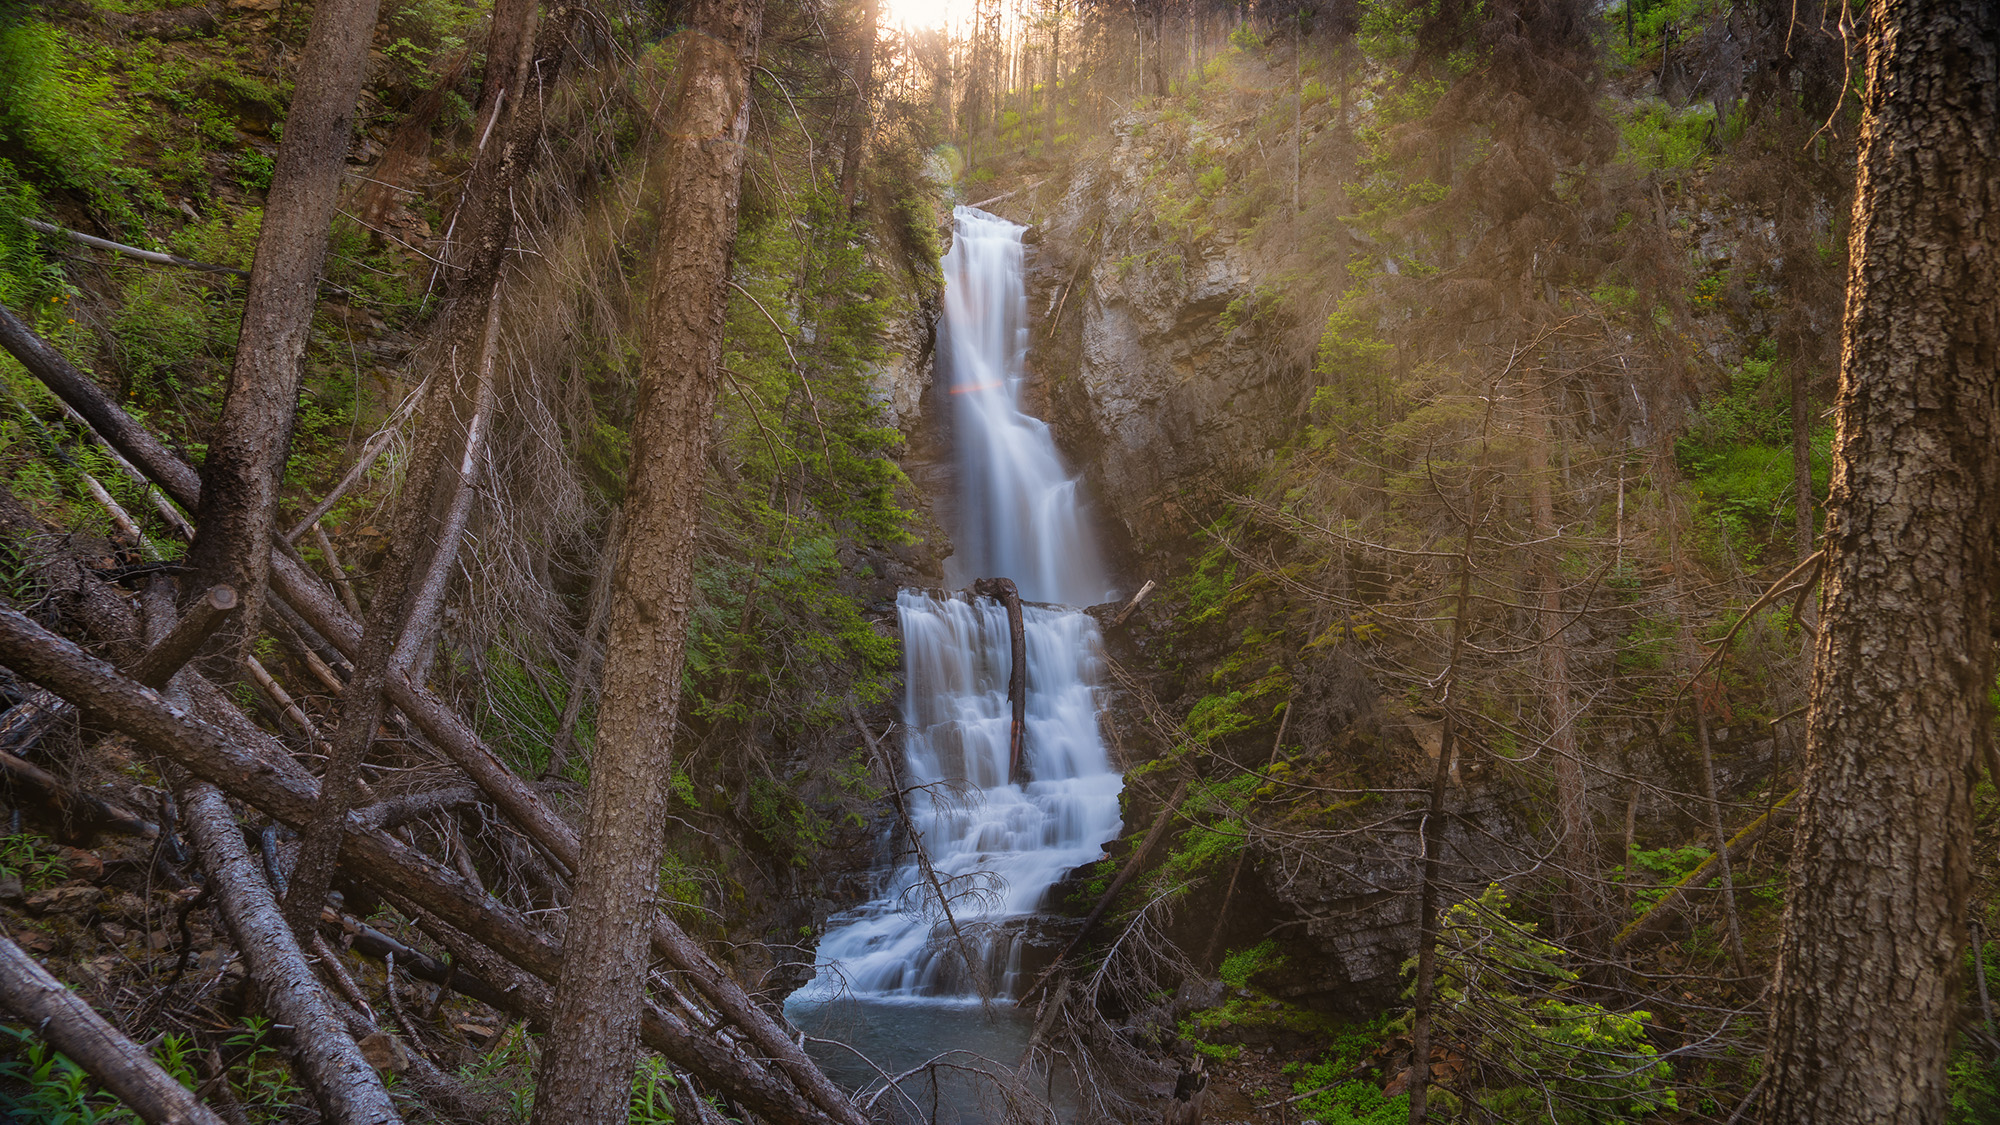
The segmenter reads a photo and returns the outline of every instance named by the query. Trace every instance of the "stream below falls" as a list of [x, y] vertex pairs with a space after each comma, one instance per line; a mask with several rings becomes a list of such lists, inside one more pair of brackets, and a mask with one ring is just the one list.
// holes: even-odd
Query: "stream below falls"
[[1103, 661], [1097, 623], [1076, 607], [1104, 602], [1113, 594], [1076, 481], [1066, 473], [1046, 423], [1020, 409], [1028, 328], [1020, 225], [962, 206], [955, 211], [955, 242], [941, 265], [946, 279], [938, 371], [951, 393], [957, 524], [946, 580], [961, 588], [980, 578], [1011, 578], [1025, 603], [1027, 685], [1023, 778], [1009, 779], [1011, 649], [1007, 611], [994, 599], [907, 589], [898, 596], [905, 673], [899, 770], [915, 839], [898, 830], [895, 861], [877, 873], [874, 898], [831, 919], [819, 943], [815, 978], [786, 1002], [787, 1014], [815, 1040], [808, 1045], [837, 1080], [859, 1091], [940, 1057], [951, 1066], [914, 1074], [877, 1104], [899, 1120], [990, 1121], [993, 1085], [971, 1071], [1018, 1064], [1031, 1029], [1011, 999], [1030, 984], [1021, 934], [1043, 908], [1048, 890], [1073, 868], [1096, 861], [1120, 830], [1121, 777], [1101, 742], [1096, 697]]

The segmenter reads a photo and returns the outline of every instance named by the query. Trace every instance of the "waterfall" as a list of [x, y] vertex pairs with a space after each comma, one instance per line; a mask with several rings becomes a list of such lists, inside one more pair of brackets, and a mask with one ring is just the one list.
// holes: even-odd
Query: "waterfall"
[[[1123, 783], [1100, 740], [1095, 697], [1103, 657], [1096, 621], [1075, 609], [1024, 605], [1027, 663], [1025, 785], [1009, 782], [1009, 629], [1005, 609], [994, 600], [905, 589], [897, 599], [906, 668], [901, 777], [918, 837], [945, 892], [970, 956], [960, 957], [931, 885], [907, 843], [872, 901], [832, 919], [819, 945], [816, 977], [801, 993], [808, 1000], [846, 995], [882, 1000], [972, 1001], [981, 981], [1001, 996], [1023, 988], [1020, 948], [1009, 925], [1039, 911], [1048, 888], [1071, 869], [1096, 860], [1121, 827], [1118, 797]], [[958, 474], [957, 553], [946, 563], [949, 579], [961, 586], [983, 577], [1011, 577], [1027, 601], [1079, 605], [1106, 600], [1109, 585], [1073, 480], [1065, 473], [1045, 422], [1023, 413], [1019, 402], [1027, 337], [1021, 226], [960, 206], [953, 248], [942, 263], [946, 280], [941, 354], [948, 365]]]
[[956, 208], [955, 241], [943, 264], [946, 281], [940, 353], [947, 365], [958, 490], [954, 556], [946, 563], [947, 582], [958, 588], [984, 577], [1012, 577], [1024, 599], [1083, 607], [1110, 599], [1111, 592], [1075, 481], [1064, 472], [1047, 423], [1022, 411], [1020, 402], [1029, 332], [1022, 272], [1022, 227], [969, 207]]

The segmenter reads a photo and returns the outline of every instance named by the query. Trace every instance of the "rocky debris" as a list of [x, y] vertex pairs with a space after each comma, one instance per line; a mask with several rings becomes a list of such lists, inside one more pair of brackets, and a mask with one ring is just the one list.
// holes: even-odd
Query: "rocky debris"
[[30, 913], [38, 916], [75, 917], [93, 910], [104, 897], [103, 889], [85, 882], [73, 882], [28, 893], [24, 904]]

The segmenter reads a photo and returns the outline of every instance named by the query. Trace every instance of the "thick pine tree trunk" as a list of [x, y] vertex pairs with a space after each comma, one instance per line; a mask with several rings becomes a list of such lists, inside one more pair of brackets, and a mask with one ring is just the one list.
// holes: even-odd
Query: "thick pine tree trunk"
[[[1523, 383], [1523, 398], [1529, 405], [1526, 421], [1533, 526], [1536, 538], [1543, 541], [1533, 560], [1539, 611], [1537, 653], [1541, 689], [1545, 698], [1561, 842], [1558, 853], [1567, 889], [1563, 920], [1566, 935], [1594, 948], [1601, 944], [1602, 915], [1596, 895], [1597, 857], [1595, 826], [1590, 812], [1582, 746], [1578, 737], [1567, 627], [1572, 615], [1565, 603], [1549, 454], [1552, 439], [1551, 413], [1555, 396], [1547, 387]], [[1548, 379], [1547, 373], [1533, 369], [1530, 380]]]
[[762, 0], [694, 0], [681, 61], [680, 87], [660, 131], [661, 230], [649, 300], [651, 321], [641, 354], [640, 395], [626, 499], [625, 540], [614, 577], [614, 600], [583, 851], [568, 924], [551, 1028], [538, 1070], [536, 1125], [591, 1125], [626, 1120], [652, 917], [665, 832], [668, 782], [693, 584], [696, 542], [721, 356], [728, 264], [733, 245], [750, 107], [748, 69], [761, 28]]
[[1826, 587], [1808, 723], [1806, 766], [1778, 970], [1765, 1122], [1940, 1123], [1947, 1113], [1946, 1063], [1959, 996], [1971, 873], [1972, 789], [1977, 754], [1990, 734], [2000, 489], [2000, 71], [2000, 7], [1987, 0], [1878, 0], [1870, 8], [1866, 94], [1844, 331], [1836, 465], [1825, 533]]
[[233, 656], [244, 655], [256, 634], [269, 566], [270, 542], [290, 440], [312, 316], [376, 18], [378, 0], [322, 0], [316, 5], [270, 188], [246, 296], [242, 330], [219, 421], [204, 464], [195, 535], [186, 560], [196, 573], [193, 589], [230, 584], [246, 604], [228, 633]]

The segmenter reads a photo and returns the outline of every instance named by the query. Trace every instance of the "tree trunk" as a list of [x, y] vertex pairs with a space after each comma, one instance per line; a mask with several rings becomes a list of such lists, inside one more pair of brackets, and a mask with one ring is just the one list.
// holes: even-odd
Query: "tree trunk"
[[1010, 640], [1010, 670], [1008, 682], [1008, 696], [1011, 712], [1008, 783], [1025, 785], [1024, 758], [1027, 663], [1023, 609], [1016, 584], [1011, 578], [978, 579], [972, 586], [976, 594], [995, 599], [1003, 605], [1008, 616]]
[[1972, 789], [1977, 758], [1989, 736], [2000, 497], [2000, 272], [2000, 7], [1988, 0], [1880, 0], [1870, 6], [1867, 77], [1845, 317], [1835, 470], [1824, 537], [1826, 587], [1808, 719], [1806, 761], [1779, 957], [1765, 1122], [1931, 1123], [1947, 1118], [1947, 1057], [1958, 1005], [1972, 867]]
[[485, 67], [481, 81], [481, 90], [472, 120], [483, 125], [493, 116], [502, 98], [518, 95], [519, 78], [528, 61], [527, 54], [533, 46], [532, 31], [537, 9], [537, 0], [494, 0], [492, 16], [487, 40]]
[[748, 69], [761, 30], [762, 0], [694, 0], [670, 119], [659, 123], [662, 233], [649, 300], [650, 323], [641, 353], [640, 394], [626, 498], [626, 541], [619, 559], [586, 829], [549, 1034], [538, 1069], [536, 1125], [592, 1125], [626, 1120], [666, 819], [671, 753], [692, 597], [696, 542], [720, 366], [729, 258], [733, 246], [750, 108]]
[[[1558, 563], [1559, 551], [1549, 462], [1551, 395], [1546, 388], [1523, 387], [1528, 408], [1528, 467], [1534, 536], [1542, 542], [1533, 563], [1539, 593], [1538, 654], [1541, 689], [1545, 696], [1561, 844], [1558, 849], [1567, 889], [1563, 921], [1566, 936], [1584, 939], [1591, 947], [1601, 944], [1602, 915], [1594, 888], [1598, 877], [1595, 837], [1573, 699], [1568, 640], [1564, 636], [1569, 621]], [[1546, 373], [1537, 371], [1530, 378], [1547, 378]]]
[[1692, 706], [1714, 851], [1733, 966], [1740, 980], [1748, 982], [1749, 970], [1742, 938], [1728, 841], [1724, 828], [1714, 769], [1711, 742], [1704, 701], [1697, 686]]
[[230, 676], [256, 636], [268, 573], [270, 548], [320, 274], [325, 258], [378, 7], [377, 0], [322, 0], [315, 7], [270, 188], [246, 296], [241, 335], [220, 415], [202, 470], [201, 501], [194, 520], [197, 531], [185, 561], [196, 573], [196, 589], [226, 583], [238, 590], [246, 606], [223, 636]]
[[872, 126], [874, 53], [879, 32], [879, 0], [863, 0], [860, 22], [857, 32], [857, 50], [852, 60], [854, 90], [842, 141], [842, 167], [839, 186], [843, 215], [851, 219], [859, 183], [859, 172]]
[[445, 366], [419, 410], [419, 425], [388, 550], [375, 576], [376, 587], [324, 775], [322, 811], [306, 829], [285, 905], [287, 917], [304, 932], [315, 923], [337, 861], [345, 815], [355, 802], [360, 769], [383, 713], [383, 689], [429, 632], [470, 506], [470, 479], [477, 472], [482, 436], [490, 421], [498, 346], [504, 251], [513, 231], [515, 208], [506, 203], [537, 152], [543, 97], [525, 95], [529, 69], [544, 88], [556, 75], [575, 10], [561, 5], [553, 10], [535, 47], [543, 67], [518, 66], [514, 72], [514, 109], [496, 101], [492, 117], [499, 125], [502, 143], [478, 155], [465, 196], [467, 249], [447, 290], [457, 294], [446, 314]]

